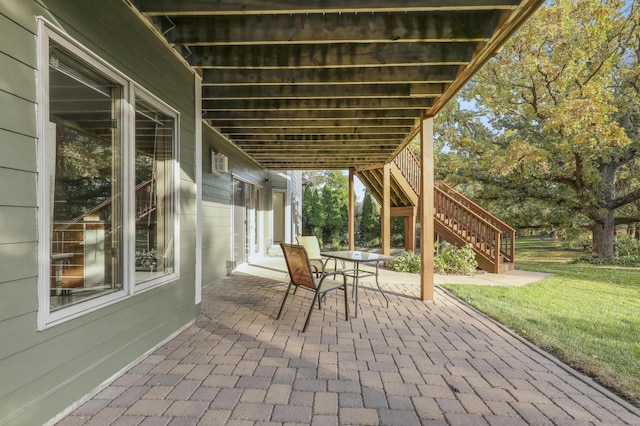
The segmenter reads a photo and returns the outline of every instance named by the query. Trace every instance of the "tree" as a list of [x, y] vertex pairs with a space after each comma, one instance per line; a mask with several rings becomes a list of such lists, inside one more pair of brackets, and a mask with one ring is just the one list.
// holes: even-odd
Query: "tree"
[[373, 240], [380, 235], [380, 223], [379, 219], [375, 214], [373, 199], [370, 193], [366, 191], [363, 199], [361, 219], [360, 220], [360, 224], [361, 244], [368, 245]]
[[313, 191], [310, 186], [306, 185], [303, 190], [302, 209], [302, 219], [303, 217], [302, 225], [302, 229], [303, 235], [313, 235], [313, 226], [309, 222], [308, 218], [311, 216], [313, 209]]
[[341, 235], [345, 227], [345, 222], [343, 218], [343, 213], [346, 209], [346, 205], [340, 198], [339, 190], [334, 190], [330, 185], [324, 185], [322, 192], [322, 199], [325, 210], [325, 220], [323, 234], [323, 240], [325, 244], [331, 245], [332, 248], [339, 249], [342, 244]]
[[324, 227], [326, 214], [325, 216], [324, 206], [322, 202], [322, 199], [315, 188], [312, 192], [311, 203], [311, 209], [308, 216], [306, 222], [309, 226], [312, 231], [312, 234], [317, 236], [322, 241], [322, 228]]
[[[553, 210], [552, 216], [560, 217], [567, 211], [578, 223], [587, 218], [593, 235], [593, 254], [600, 257], [614, 256], [615, 225], [640, 221], [639, 209], [629, 207], [640, 200], [640, 184], [635, 171], [639, 168], [640, 78], [638, 20], [638, 3], [618, 0], [555, 0], [544, 5], [505, 46], [498, 58], [489, 61], [463, 94], [467, 106], [465, 111], [456, 111], [454, 106], [442, 115], [467, 116], [468, 121], [447, 131], [447, 152], [439, 158], [459, 175], [474, 178], [488, 188], [500, 188], [496, 195], [515, 197], [512, 201], [527, 206], [535, 202]], [[455, 161], [450, 154], [459, 155]]]

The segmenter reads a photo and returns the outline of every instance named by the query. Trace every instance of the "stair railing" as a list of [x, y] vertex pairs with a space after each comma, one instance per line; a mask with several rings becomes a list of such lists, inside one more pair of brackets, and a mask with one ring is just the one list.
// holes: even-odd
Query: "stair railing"
[[[491, 225], [500, 235], [500, 239], [498, 243], [493, 242], [501, 249], [497, 253], [498, 256], [502, 256], [505, 262], [514, 263], [515, 255], [515, 230], [505, 223], [472, 201], [441, 181], [437, 181], [434, 185], [434, 198], [443, 197], [456, 201], [459, 205], [464, 207], [469, 213]], [[436, 201], [436, 215], [439, 215], [438, 204]], [[488, 238], [487, 234], [482, 238]]]
[[449, 231], [455, 234], [463, 240], [474, 246], [475, 250], [497, 267], [500, 263], [502, 233], [500, 229], [494, 226], [465, 205], [438, 188], [434, 186], [434, 198], [435, 220], [444, 224]]
[[[474, 218], [458, 209], [455, 210], [473, 222], [469, 224], [470, 230], [479, 229], [477, 224], [484, 220], [490, 224], [493, 229], [486, 232], [500, 234], [497, 243], [493, 236], [485, 235], [481, 238], [485, 239], [489, 238], [494, 242], [491, 244], [501, 248], [494, 255], [492, 251], [491, 257], [502, 256], [505, 262], [514, 262], [515, 256], [515, 230], [505, 223], [472, 201], [441, 181], [434, 183], [434, 197], [439, 196], [438, 191], [456, 201], [462, 206], [466, 207], [469, 213], [473, 213]], [[418, 159], [409, 147], [405, 147], [394, 160], [394, 162], [406, 180], [418, 196], [420, 193], [420, 185], [421, 167]], [[436, 201], [436, 216], [438, 213]]]
[[412, 150], [408, 147], [405, 147], [393, 160], [396, 165], [406, 180], [418, 196], [420, 193], [420, 185], [421, 167], [418, 158], [414, 155]]

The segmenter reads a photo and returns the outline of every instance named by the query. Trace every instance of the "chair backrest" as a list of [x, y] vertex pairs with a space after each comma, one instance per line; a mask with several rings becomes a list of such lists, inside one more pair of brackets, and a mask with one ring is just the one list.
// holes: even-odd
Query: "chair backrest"
[[309, 259], [321, 259], [321, 253], [320, 249], [319, 242], [316, 236], [298, 236], [297, 238], [298, 244], [304, 247], [308, 255]]
[[289, 274], [292, 283], [296, 285], [307, 287], [311, 289], [315, 289], [315, 283], [309, 262], [309, 259], [303, 246], [299, 245], [293, 245], [282, 243], [280, 245], [283, 251]]

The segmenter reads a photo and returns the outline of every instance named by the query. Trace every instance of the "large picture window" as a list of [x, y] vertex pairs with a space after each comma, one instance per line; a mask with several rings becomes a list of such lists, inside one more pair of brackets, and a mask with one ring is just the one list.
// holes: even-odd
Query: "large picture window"
[[176, 277], [177, 181], [177, 113], [69, 38], [42, 22], [40, 28], [41, 53], [40, 58], [41, 96], [39, 149], [40, 163], [40, 236], [41, 248], [39, 326], [43, 328], [105, 305]]

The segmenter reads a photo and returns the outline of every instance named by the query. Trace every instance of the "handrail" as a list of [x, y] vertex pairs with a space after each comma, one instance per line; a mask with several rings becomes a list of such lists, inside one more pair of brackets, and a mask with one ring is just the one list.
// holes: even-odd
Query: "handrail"
[[436, 188], [459, 202], [475, 213], [477, 215], [493, 225], [501, 231], [503, 235], [500, 252], [507, 262], [514, 262], [515, 256], [515, 229], [514, 229], [460, 193], [440, 180], [434, 184], [434, 193], [435, 195]]
[[434, 187], [434, 196], [435, 218], [445, 224], [450, 231], [457, 235], [462, 239], [473, 245], [477, 252], [490, 260], [497, 267], [500, 260], [502, 241], [502, 231], [497, 227], [487, 221], [471, 209], [437, 187]]
[[419, 161], [413, 153], [413, 152], [409, 147], [405, 147], [393, 160], [404, 177], [414, 191], [418, 196], [420, 193], [420, 183], [421, 169]]
[[442, 181], [437, 181], [433, 184], [449, 195], [458, 200], [487, 220], [504, 230], [515, 231], [514, 229], [486, 210]]

